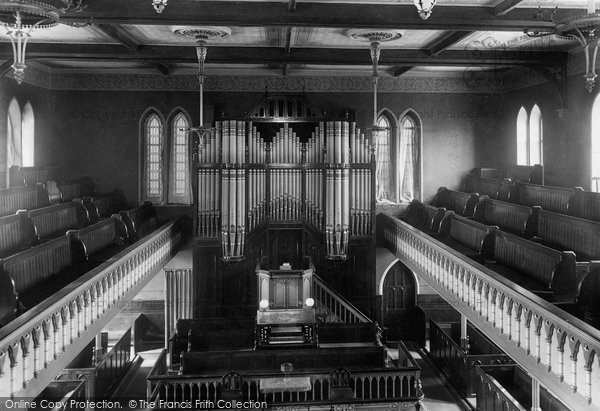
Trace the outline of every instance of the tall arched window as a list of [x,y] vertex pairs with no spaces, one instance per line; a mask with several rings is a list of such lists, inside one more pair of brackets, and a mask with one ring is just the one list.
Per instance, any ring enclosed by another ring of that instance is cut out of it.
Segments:
[[190,122],[187,116],[182,112],[180,112],[172,118],[170,129],[171,136],[170,152],[171,150],[170,158],[169,199],[169,203],[191,204],[190,166],[189,155],[189,131],[186,130],[190,127]]
[[376,142],[375,140],[376,150],[376,198],[377,202],[396,202],[396,188],[394,174],[395,164],[393,138],[394,132],[393,121],[387,113],[383,113],[378,117],[377,126],[386,129],[377,132]]
[[517,119],[516,129],[517,133],[517,165],[528,165],[528,146],[527,142],[528,126],[528,117],[525,108],[521,107],[518,114]]
[[420,134],[419,119],[413,112],[409,111],[400,120],[400,143],[398,175],[399,177],[399,197],[401,201],[409,201],[420,198]]
[[22,166],[27,167],[33,167],[34,165],[35,127],[34,114],[32,106],[30,102],[27,102],[23,109],[22,120]]
[[529,121],[529,165],[542,164],[543,156],[543,151],[542,147],[543,142],[542,117],[541,112],[538,106],[534,105],[531,111]]
[[592,110],[592,122],[591,151],[591,191],[600,192],[600,95],[598,95],[595,100]]
[[143,122],[142,130],[143,144],[143,167],[142,197],[144,201],[150,201],[154,203],[159,203],[163,201],[163,159],[164,141],[163,122],[157,113],[151,111],[146,117]]
[[22,166],[22,123],[21,112],[19,104],[15,98],[13,98],[10,103],[8,108],[7,119],[7,176],[9,175],[8,171],[11,166]]
[[517,165],[527,165],[542,164],[543,158],[543,138],[542,115],[538,106],[534,105],[529,115],[523,107],[519,110],[516,127],[517,135]]

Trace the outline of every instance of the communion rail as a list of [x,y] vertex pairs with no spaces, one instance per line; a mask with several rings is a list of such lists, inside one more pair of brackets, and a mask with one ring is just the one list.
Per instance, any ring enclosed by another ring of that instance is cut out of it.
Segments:
[[166,223],[150,234],[84,275],[63,289],[0,329],[0,398],[35,398],[79,353],[102,329],[147,283],[162,267],[176,251],[181,239],[180,221]]
[[[242,380],[235,399],[238,404],[253,404],[254,408],[263,409],[267,407],[289,405],[297,406],[301,405],[328,404],[342,403],[347,404],[356,403],[399,402],[417,404],[423,399],[420,377],[420,368],[412,358],[404,345],[400,343],[398,347],[399,357],[398,366],[365,370],[351,370],[348,382],[348,387],[354,395],[338,399],[332,392],[335,388],[332,373],[321,370],[294,371],[285,377],[310,379],[310,389],[306,391],[282,391],[264,393],[261,389],[261,384],[267,379],[284,379],[283,374],[264,371],[241,375]],[[163,350],[147,379],[147,401],[154,408],[169,408],[161,405],[171,403],[186,404],[198,408],[222,408],[232,401],[224,392],[223,375],[215,375],[209,371],[201,375],[173,375],[168,372],[166,350]]]
[[600,354],[600,331],[500,276],[491,270],[467,258],[463,255],[402,221],[380,214],[378,218],[378,230],[385,240],[388,247],[404,264],[426,282],[463,315],[569,408],[579,410],[600,410],[600,361],[594,358]]

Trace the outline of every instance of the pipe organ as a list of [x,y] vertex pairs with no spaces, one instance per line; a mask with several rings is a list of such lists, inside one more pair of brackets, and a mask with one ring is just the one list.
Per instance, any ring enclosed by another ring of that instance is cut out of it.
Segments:
[[220,237],[223,260],[238,260],[243,258],[246,233],[268,222],[284,222],[295,221],[308,224],[325,235],[326,257],[332,259],[346,259],[350,236],[370,236],[372,231],[373,185],[373,169],[369,147],[364,136],[353,122],[343,121],[320,122],[305,142],[294,130],[294,125],[286,123],[276,132],[271,141],[263,139],[256,123],[241,121],[217,121],[213,132],[199,149],[198,182],[198,213],[197,236],[202,237]]
[[[196,213],[195,220],[195,245],[194,265],[197,275],[204,276],[209,283],[223,282],[199,291],[200,298],[219,300],[218,295],[230,294],[232,305],[238,294],[254,287],[252,277],[257,258],[269,257],[274,268],[285,262],[303,261],[309,255],[320,273],[327,272],[351,284],[362,282],[354,292],[365,293],[372,289],[370,274],[374,275],[375,161],[369,143],[355,123],[350,121],[322,121],[322,116],[317,119],[318,112],[304,102],[267,103],[246,121],[217,121],[212,131],[193,144]],[[312,115],[301,119],[288,114],[299,112]],[[284,117],[272,115],[284,112]],[[248,276],[239,276],[242,271]]]

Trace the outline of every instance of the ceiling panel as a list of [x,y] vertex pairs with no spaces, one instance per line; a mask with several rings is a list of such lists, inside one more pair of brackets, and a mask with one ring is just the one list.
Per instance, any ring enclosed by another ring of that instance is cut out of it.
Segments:
[[[118,42],[94,26],[74,27],[62,24],[46,29],[38,29],[33,31],[28,42],[39,43],[78,43],[95,44],[115,44]],[[4,31],[0,31],[0,39],[3,41],[10,41]]]
[[451,50],[515,50],[523,49],[528,50],[566,50],[577,45],[577,42],[559,39],[553,36],[549,36],[540,38],[530,38],[522,32],[475,32],[448,48]]

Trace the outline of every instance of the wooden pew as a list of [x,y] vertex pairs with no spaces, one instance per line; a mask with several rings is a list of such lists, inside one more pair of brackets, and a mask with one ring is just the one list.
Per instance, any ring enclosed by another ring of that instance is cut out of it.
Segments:
[[450,190],[445,187],[440,187],[436,195],[432,204],[437,207],[443,207],[450,211],[454,211],[458,215],[468,217],[473,217],[474,208],[478,201],[478,195],[474,193],[470,194],[456,191]]
[[66,233],[75,244],[81,244],[77,251],[77,255],[82,254],[81,256],[84,260],[91,261],[105,261],[117,251],[123,247],[127,233],[125,225],[119,215],[114,215],[109,218],[87,226],[77,230],[70,230]]
[[539,206],[545,210],[566,214],[568,210],[570,201],[574,193],[573,189],[567,188],[520,183],[516,183],[515,187],[510,201],[519,204],[530,206]]
[[463,397],[473,396],[475,392],[476,380],[475,375],[477,366],[491,364],[510,364],[515,362],[509,356],[505,354],[478,330],[470,325],[467,329],[467,333],[469,346],[467,351],[461,346],[460,331],[459,323],[451,323],[451,330],[445,330],[430,318],[429,322],[430,338],[430,355],[440,369],[446,371],[449,380],[459,391]]
[[471,169],[470,175],[477,178],[500,179],[504,178],[504,170],[497,168],[478,168]]
[[596,222],[562,214],[540,210],[538,216],[536,239],[546,246],[560,250],[569,250],[575,253],[577,261],[583,261],[596,260],[600,259],[600,222]]
[[81,228],[89,224],[89,217],[86,209],[79,202],[66,202],[36,209],[28,211],[19,211],[20,215],[26,216],[34,227],[36,239],[42,240],[54,237],[64,234],[69,230]]
[[485,259],[485,265],[520,286],[552,302],[571,302],[575,300],[577,292],[577,284],[575,254],[569,251],[562,252],[496,229],[494,241],[493,254]]
[[24,310],[33,306],[68,284],[79,273],[67,270],[74,263],[69,236],[64,235],[57,238],[27,249],[18,253],[5,258],[0,261],[0,323],[5,324],[16,316],[18,311]]
[[0,258],[6,257],[32,245],[35,241],[36,238],[33,226],[26,216],[14,214],[0,218]]
[[59,183],[58,187],[61,193],[62,201],[71,201],[74,199],[80,199],[86,196],[93,196],[95,193],[95,188],[93,182],[90,177],[82,177],[82,178]]
[[482,196],[484,195],[490,198],[508,202],[513,189],[513,184],[511,180],[506,178],[504,179],[496,179],[468,176],[462,190],[468,193],[476,193]]
[[537,229],[537,218],[540,207],[536,206],[530,207],[502,201],[491,199],[484,196],[480,200],[475,209],[474,219],[483,224],[497,226],[502,230],[526,238],[530,238],[536,235]]
[[157,215],[156,210],[150,202],[144,202],[143,204],[129,210],[121,211],[120,214],[127,228],[128,236],[130,241],[134,241],[142,237],[156,228],[157,224]]
[[515,182],[531,183],[533,184],[544,185],[544,171],[542,165],[537,164],[532,166],[516,165],[510,166],[506,168],[504,177],[508,178]]
[[15,213],[19,210],[30,210],[49,205],[49,201],[47,193],[41,184],[35,184],[37,185],[4,189],[0,189],[0,217]]
[[181,374],[186,375],[200,374],[218,371],[223,372],[233,371],[237,372],[252,371],[281,372],[280,368],[282,363],[292,363],[295,371],[325,369],[332,370],[342,367],[352,371],[368,368],[384,368],[385,351],[383,346],[371,346],[369,347],[341,347],[321,348],[242,351],[236,350],[184,352],[181,356]]
[[83,204],[86,208],[90,216],[90,221],[94,223],[113,214],[118,213],[123,209],[126,202],[123,194],[121,190],[114,190],[113,192],[104,194],[97,194],[93,196],[84,196],[82,200]]
[[50,180],[56,180],[58,172],[57,167],[28,167],[12,166],[9,170],[9,188],[18,187],[31,185],[35,185],[39,183],[43,184]]
[[458,216],[453,211],[448,211],[441,223],[438,240],[471,258],[482,261],[484,255],[488,255],[492,252],[493,246],[493,232],[498,228],[488,226],[467,218]]
[[415,199],[409,205],[406,210],[405,214],[402,219],[414,227],[429,234],[437,234],[439,230],[439,226],[441,221],[445,215],[446,209],[442,207],[440,208],[430,205],[421,203],[420,201]]
[[584,190],[580,187],[576,187],[568,207],[568,214],[577,217],[589,220],[600,221],[600,193],[593,192]]

